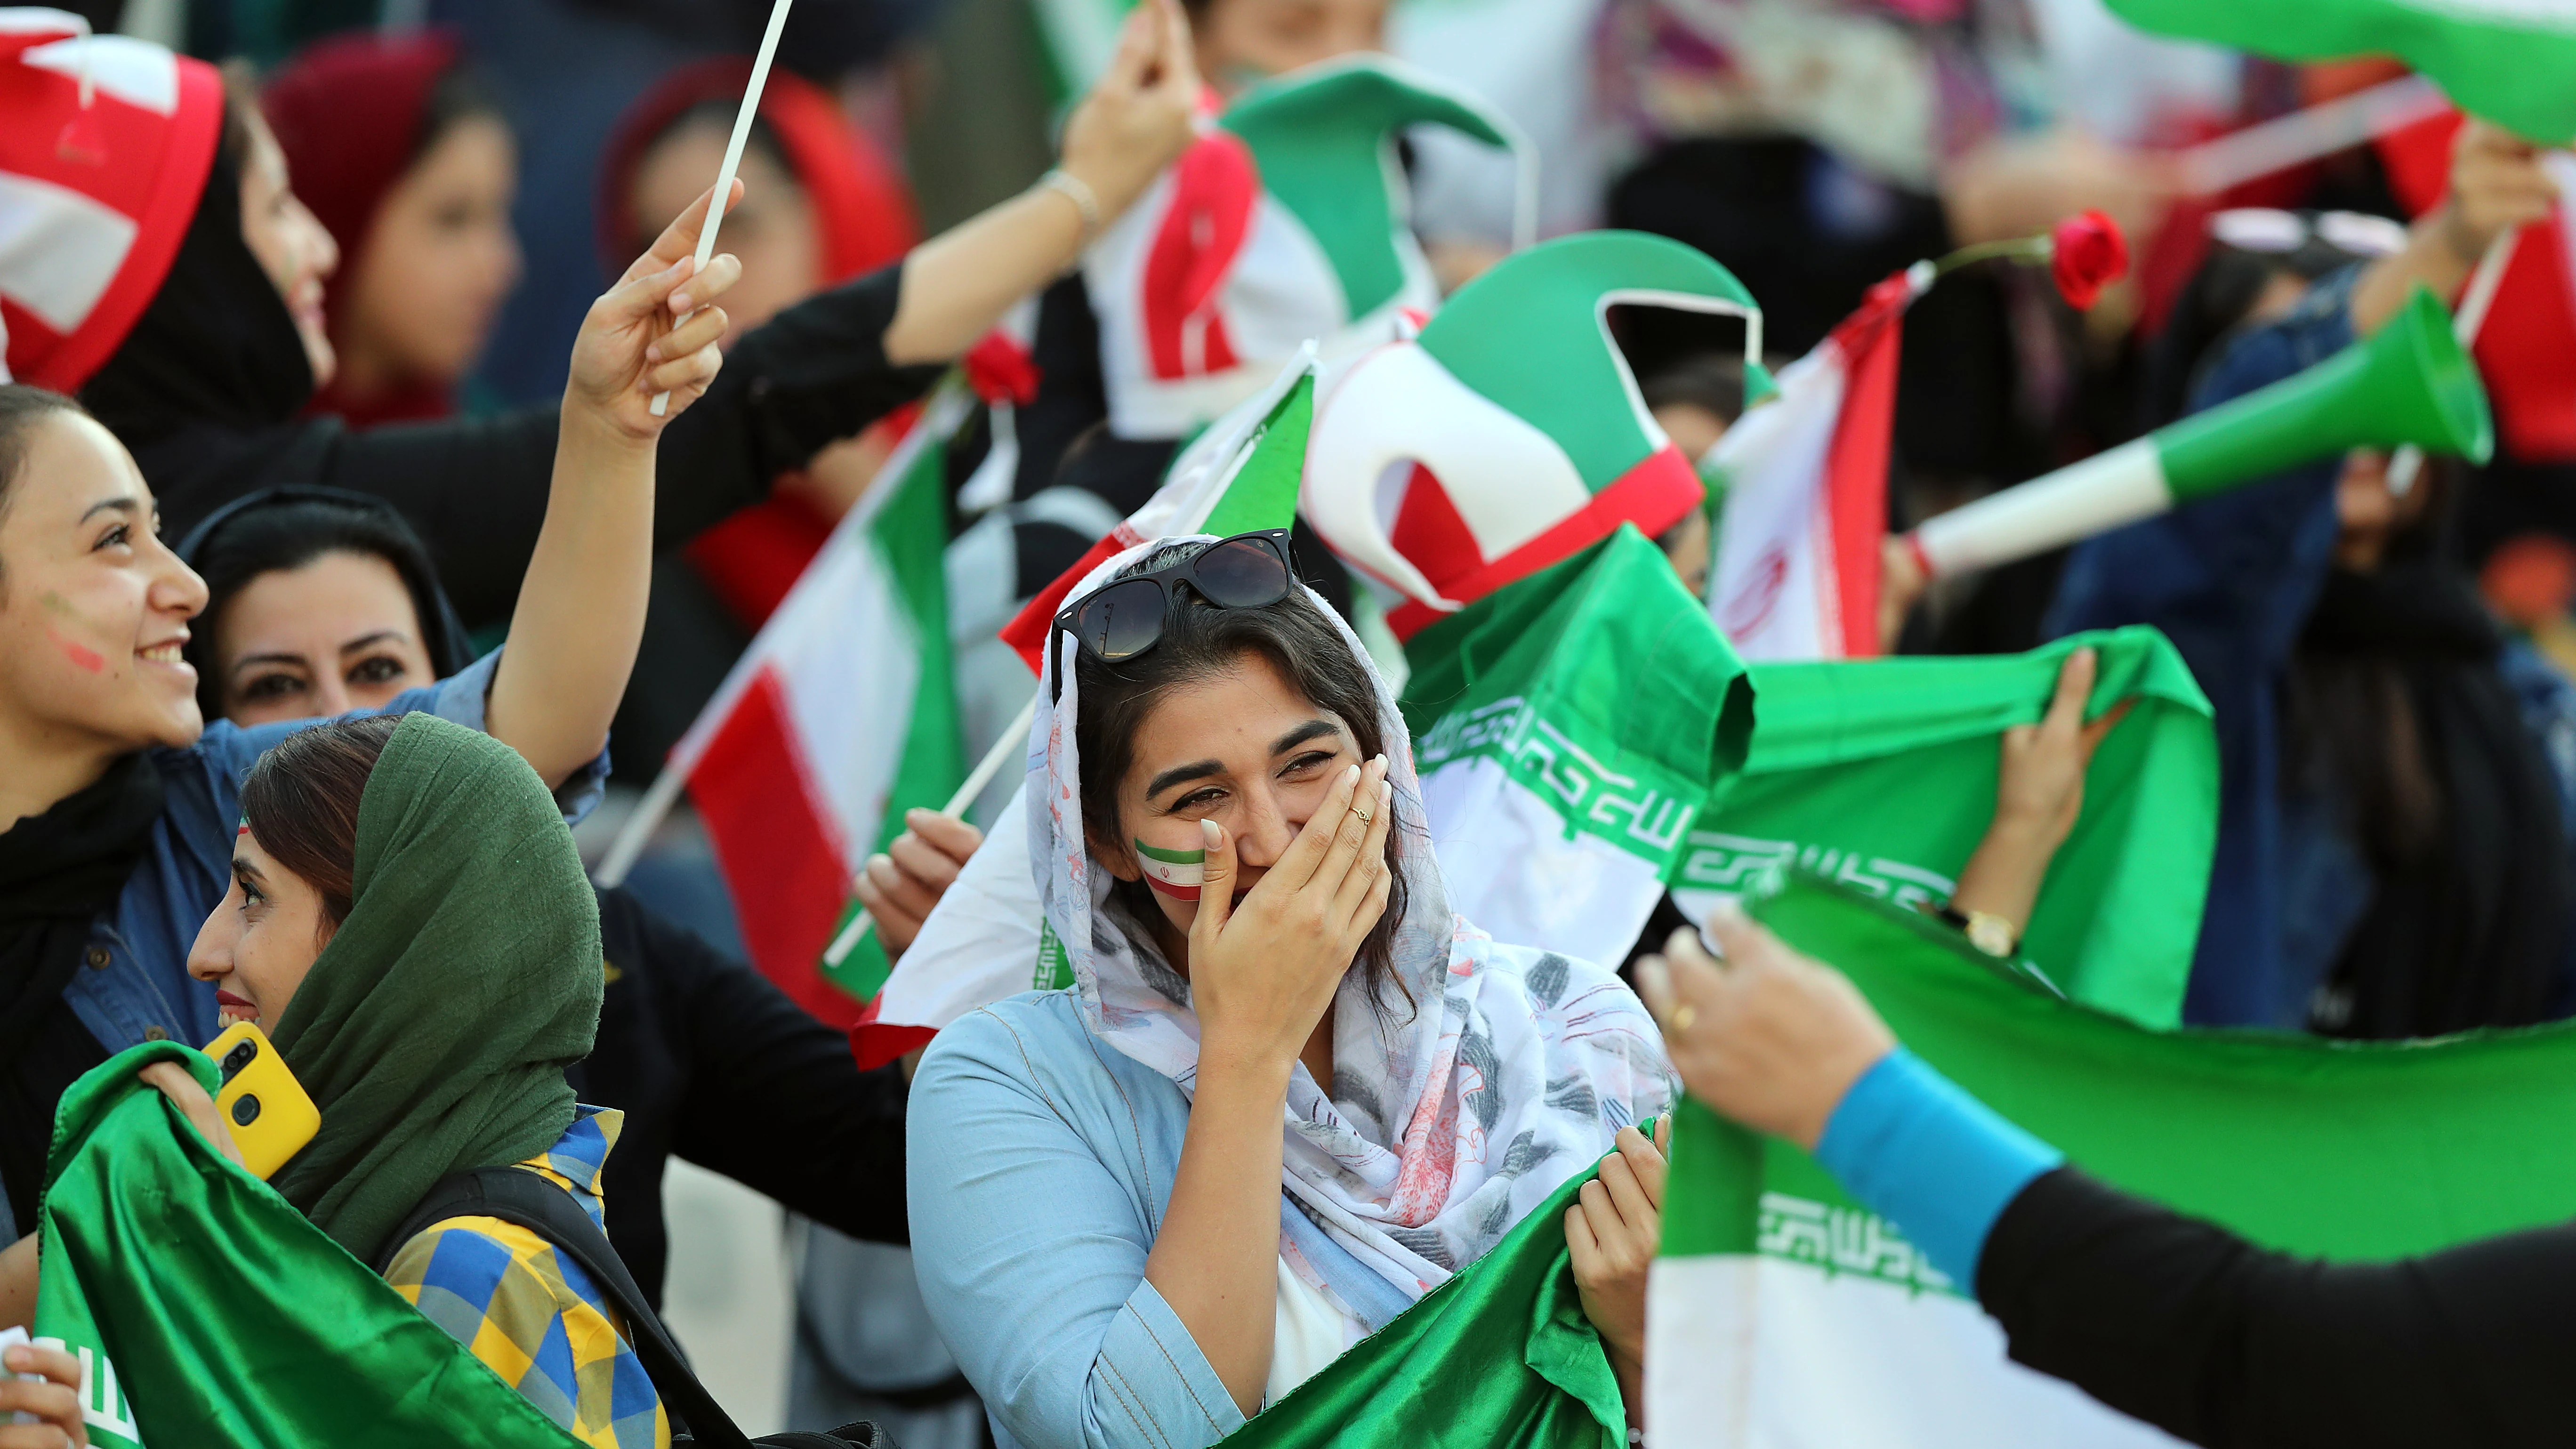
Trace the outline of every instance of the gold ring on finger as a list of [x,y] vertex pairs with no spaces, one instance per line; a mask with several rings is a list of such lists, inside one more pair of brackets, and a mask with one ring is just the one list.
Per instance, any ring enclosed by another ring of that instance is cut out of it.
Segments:
[[1354,814],[1365,822],[1374,820],[1373,813],[1362,809],[1355,804],[1352,808]]

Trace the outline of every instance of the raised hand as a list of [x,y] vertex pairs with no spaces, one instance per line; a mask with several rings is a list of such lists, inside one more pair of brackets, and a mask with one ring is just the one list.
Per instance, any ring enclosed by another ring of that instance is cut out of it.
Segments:
[[2461,262],[2475,264],[2498,236],[2515,227],[2546,219],[2557,200],[2557,185],[2542,162],[2542,148],[2492,124],[2472,117],[2465,122],[2454,142],[2448,194],[2443,207],[2441,235]]
[[1176,0],[1146,0],[1130,11],[1108,68],[1065,125],[1061,167],[1092,189],[1105,221],[1123,212],[1190,143],[1200,87],[1188,22]]
[[[732,254],[718,254],[700,273],[693,256],[714,195],[711,187],[592,305],[575,342],[564,404],[568,419],[576,414],[595,419],[626,439],[648,443],[711,384],[723,364],[719,343],[730,323],[722,308],[711,304],[739,280],[742,266]],[[650,404],[663,391],[672,395],[666,415],[654,416]],[[727,205],[740,199],[740,181]]]
[[898,959],[917,936],[927,918],[984,838],[973,824],[926,809],[912,809],[906,815],[907,830],[882,853],[870,857],[857,881],[856,894],[872,919],[889,961]]
[[1239,1065],[1283,1066],[1296,1058],[1332,1001],[1339,982],[1387,906],[1393,881],[1384,850],[1393,813],[1385,756],[1348,768],[1281,857],[1237,905],[1232,896],[1239,869],[1233,837],[1213,821],[1201,821],[1206,855],[1199,906],[1190,932],[1191,1001],[1201,1026],[1201,1074],[1207,1075],[1213,1058]]

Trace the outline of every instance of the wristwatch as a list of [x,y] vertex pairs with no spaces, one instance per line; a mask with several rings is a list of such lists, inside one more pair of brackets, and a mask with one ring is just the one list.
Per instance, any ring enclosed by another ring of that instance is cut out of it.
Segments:
[[2008,919],[1992,913],[1972,910],[1963,912],[1951,903],[1945,901],[1931,907],[1932,914],[1961,931],[1978,950],[1992,957],[2010,959],[2018,950],[2018,932]]

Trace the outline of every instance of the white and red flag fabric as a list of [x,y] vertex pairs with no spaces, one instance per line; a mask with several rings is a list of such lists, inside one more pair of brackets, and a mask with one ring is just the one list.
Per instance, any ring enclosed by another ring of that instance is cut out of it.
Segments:
[[872,936],[834,967],[819,959],[854,907],[852,888],[858,866],[901,830],[906,808],[938,808],[965,774],[945,615],[945,448],[973,403],[968,389],[952,381],[933,394],[867,494],[852,508],[757,636],[664,767],[684,778],[733,899],[746,947],[755,966],[813,1015],[839,1027],[853,1024],[889,967]]
[[118,35],[92,36],[88,21],[65,11],[39,7],[0,7],[0,321],[7,333],[6,371],[25,383],[74,392],[115,352],[160,288],[194,216],[213,161],[222,116],[223,86],[214,68],[149,42]]
[[1809,353],[1780,372],[1776,396],[1746,412],[1713,449],[1707,463],[1723,482],[1718,554],[1711,576],[1710,611],[1740,657],[1748,661],[1858,658],[1879,655],[1877,611],[1896,380],[1904,309],[1928,280],[1929,267],[1896,274],[1873,286],[1860,307]]

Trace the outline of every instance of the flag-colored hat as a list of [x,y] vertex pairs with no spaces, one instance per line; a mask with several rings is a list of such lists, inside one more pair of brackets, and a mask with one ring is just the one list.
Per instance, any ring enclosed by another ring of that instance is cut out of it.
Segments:
[[17,380],[68,392],[76,390],[115,352],[161,285],[190,224],[209,173],[222,121],[223,90],[214,68],[154,44],[122,36],[93,36],[82,17],[46,7],[0,7],[0,313],[8,332],[7,367]]
[[1346,561],[1409,597],[1388,619],[1402,637],[1449,611],[1563,559],[1630,522],[1651,536],[1669,528],[1705,497],[1696,469],[1655,423],[1607,325],[1608,308],[1623,303],[1745,317],[1749,381],[1759,376],[1760,314],[1749,293],[1719,264],[1684,244],[1638,232],[1602,231],[1561,238],[1510,257],[1455,294],[1414,340],[1389,344],[1349,365],[1318,405],[1301,496],[1307,519]]
[[[1181,438],[1267,386],[1306,341],[1317,340],[1327,363],[1396,337],[1408,311],[1418,316],[1438,304],[1437,284],[1409,226],[1410,192],[1395,155],[1395,137],[1407,125],[1432,123],[1529,155],[1508,121],[1443,83],[1384,56],[1364,54],[1306,67],[1237,97],[1135,207],[1107,229],[1085,259],[1085,279],[1100,322],[1102,364],[1113,432],[1132,438]],[[1535,198],[1524,164],[1523,207]]]

